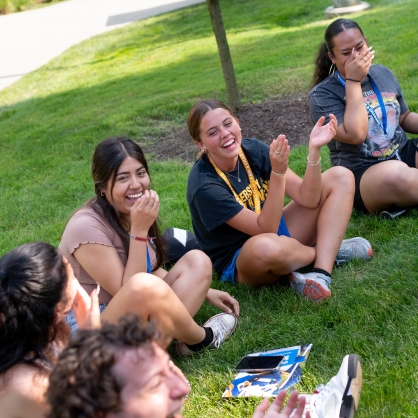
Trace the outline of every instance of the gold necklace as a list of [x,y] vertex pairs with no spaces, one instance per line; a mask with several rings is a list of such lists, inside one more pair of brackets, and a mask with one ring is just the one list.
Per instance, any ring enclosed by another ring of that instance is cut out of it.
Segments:
[[[239,169],[240,165],[239,163],[239,159],[237,159],[238,171],[238,177],[233,175],[228,172],[224,172],[225,174],[229,176],[237,179],[239,183],[240,181],[241,183],[241,180],[239,174]],[[233,171],[236,169],[234,168],[232,171]]]

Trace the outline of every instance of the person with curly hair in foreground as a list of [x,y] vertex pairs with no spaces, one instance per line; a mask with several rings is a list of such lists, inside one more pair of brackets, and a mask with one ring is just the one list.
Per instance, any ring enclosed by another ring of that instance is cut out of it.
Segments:
[[[167,353],[155,343],[156,335],[155,329],[149,322],[141,324],[137,316],[131,314],[120,319],[118,324],[105,323],[100,330],[81,330],[61,355],[50,377],[50,385],[47,395],[51,408],[50,418],[180,418],[185,400],[190,391],[190,385],[183,373],[170,359]],[[357,408],[361,387],[361,365],[356,355],[345,356],[338,374],[316,394],[298,397],[298,391],[293,391],[286,405],[284,403],[286,392],[281,392],[273,402],[268,410],[268,402],[266,398],[256,409],[252,418],[302,418],[323,418],[354,417]]]

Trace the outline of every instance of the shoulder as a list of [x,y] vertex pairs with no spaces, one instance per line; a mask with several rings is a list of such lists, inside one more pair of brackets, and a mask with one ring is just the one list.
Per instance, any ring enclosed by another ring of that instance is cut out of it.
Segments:
[[391,82],[395,83],[399,86],[399,83],[394,73],[388,68],[380,64],[375,64],[377,65],[372,65],[369,71],[370,75],[377,80],[381,80],[384,82]]
[[383,65],[379,64],[375,64],[371,66],[369,72],[372,76],[378,74],[385,74],[394,76],[393,72],[388,68]]
[[74,213],[67,225],[66,230],[69,229],[73,230],[80,229],[82,230],[87,227],[91,227],[110,228],[106,220],[96,212],[91,207],[85,206],[80,209]]
[[119,242],[116,232],[103,218],[90,207],[83,207],[76,212],[71,218],[66,227],[62,236],[59,248],[68,259],[68,255],[73,254],[74,250],[78,248],[81,244],[92,243],[96,243],[113,246],[114,243]]
[[334,76],[330,76],[312,88],[309,94],[309,96],[318,92],[328,91],[334,89],[336,85],[339,86],[338,80]]
[[250,161],[263,157],[269,154],[269,146],[263,142],[255,138],[244,138],[241,145],[244,152],[247,157]]
[[189,174],[188,181],[188,193],[193,192],[205,185],[210,184],[219,183],[219,177],[210,162],[207,156],[204,155],[195,162]]
[[29,417],[43,417],[47,410],[45,395],[48,385],[48,375],[40,373],[39,369],[35,367],[26,365],[17,365],[10,370],[5,377],[5,384],[0,391],[0,398],[3,412],[5,411],[6,417],[10,416]]

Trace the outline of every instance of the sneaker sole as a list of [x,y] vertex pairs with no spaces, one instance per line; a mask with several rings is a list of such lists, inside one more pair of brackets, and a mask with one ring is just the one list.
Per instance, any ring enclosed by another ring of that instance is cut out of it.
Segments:
[[317,282],[313,280],[309,279],[306,279],[306,283],[304,287],[303,292],[304,296],[310,299],[316,303],[319,303],[331,297],[331,292],[326,288],[322,286]]
[[[354,418],[358,407],[362,385],[362,369],[361,364],[359,358],[356,354],[350,354],[348,361],[348,369],[347,371],[349,379],[342,399],[342,405],[340,411],[340,418]],[[350,395],[348,394],[350,391]]]

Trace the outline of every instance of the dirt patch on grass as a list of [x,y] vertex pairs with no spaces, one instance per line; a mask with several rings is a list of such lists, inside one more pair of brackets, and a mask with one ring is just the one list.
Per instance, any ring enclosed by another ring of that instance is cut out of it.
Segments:
[[[240,122],[243,136],[248,138],[253,137],[258,139],[268,144],[280,134],[285,134],[289,141],[291,148],[301,145],[307,145],[310,132],[313,126],[308,110],[306,94],[298,94],[296,95],[286,96],[278,100],[269,100],[262,103],[244,105],[236,114]],[[147,148],[147,152],[153,153],[158,160],[163,161],[170,158],[179,159],[186,162],[192,162],[195,160],[198,150],[190,136],[187,127],[181,129],[159,138],[155,144]]]

